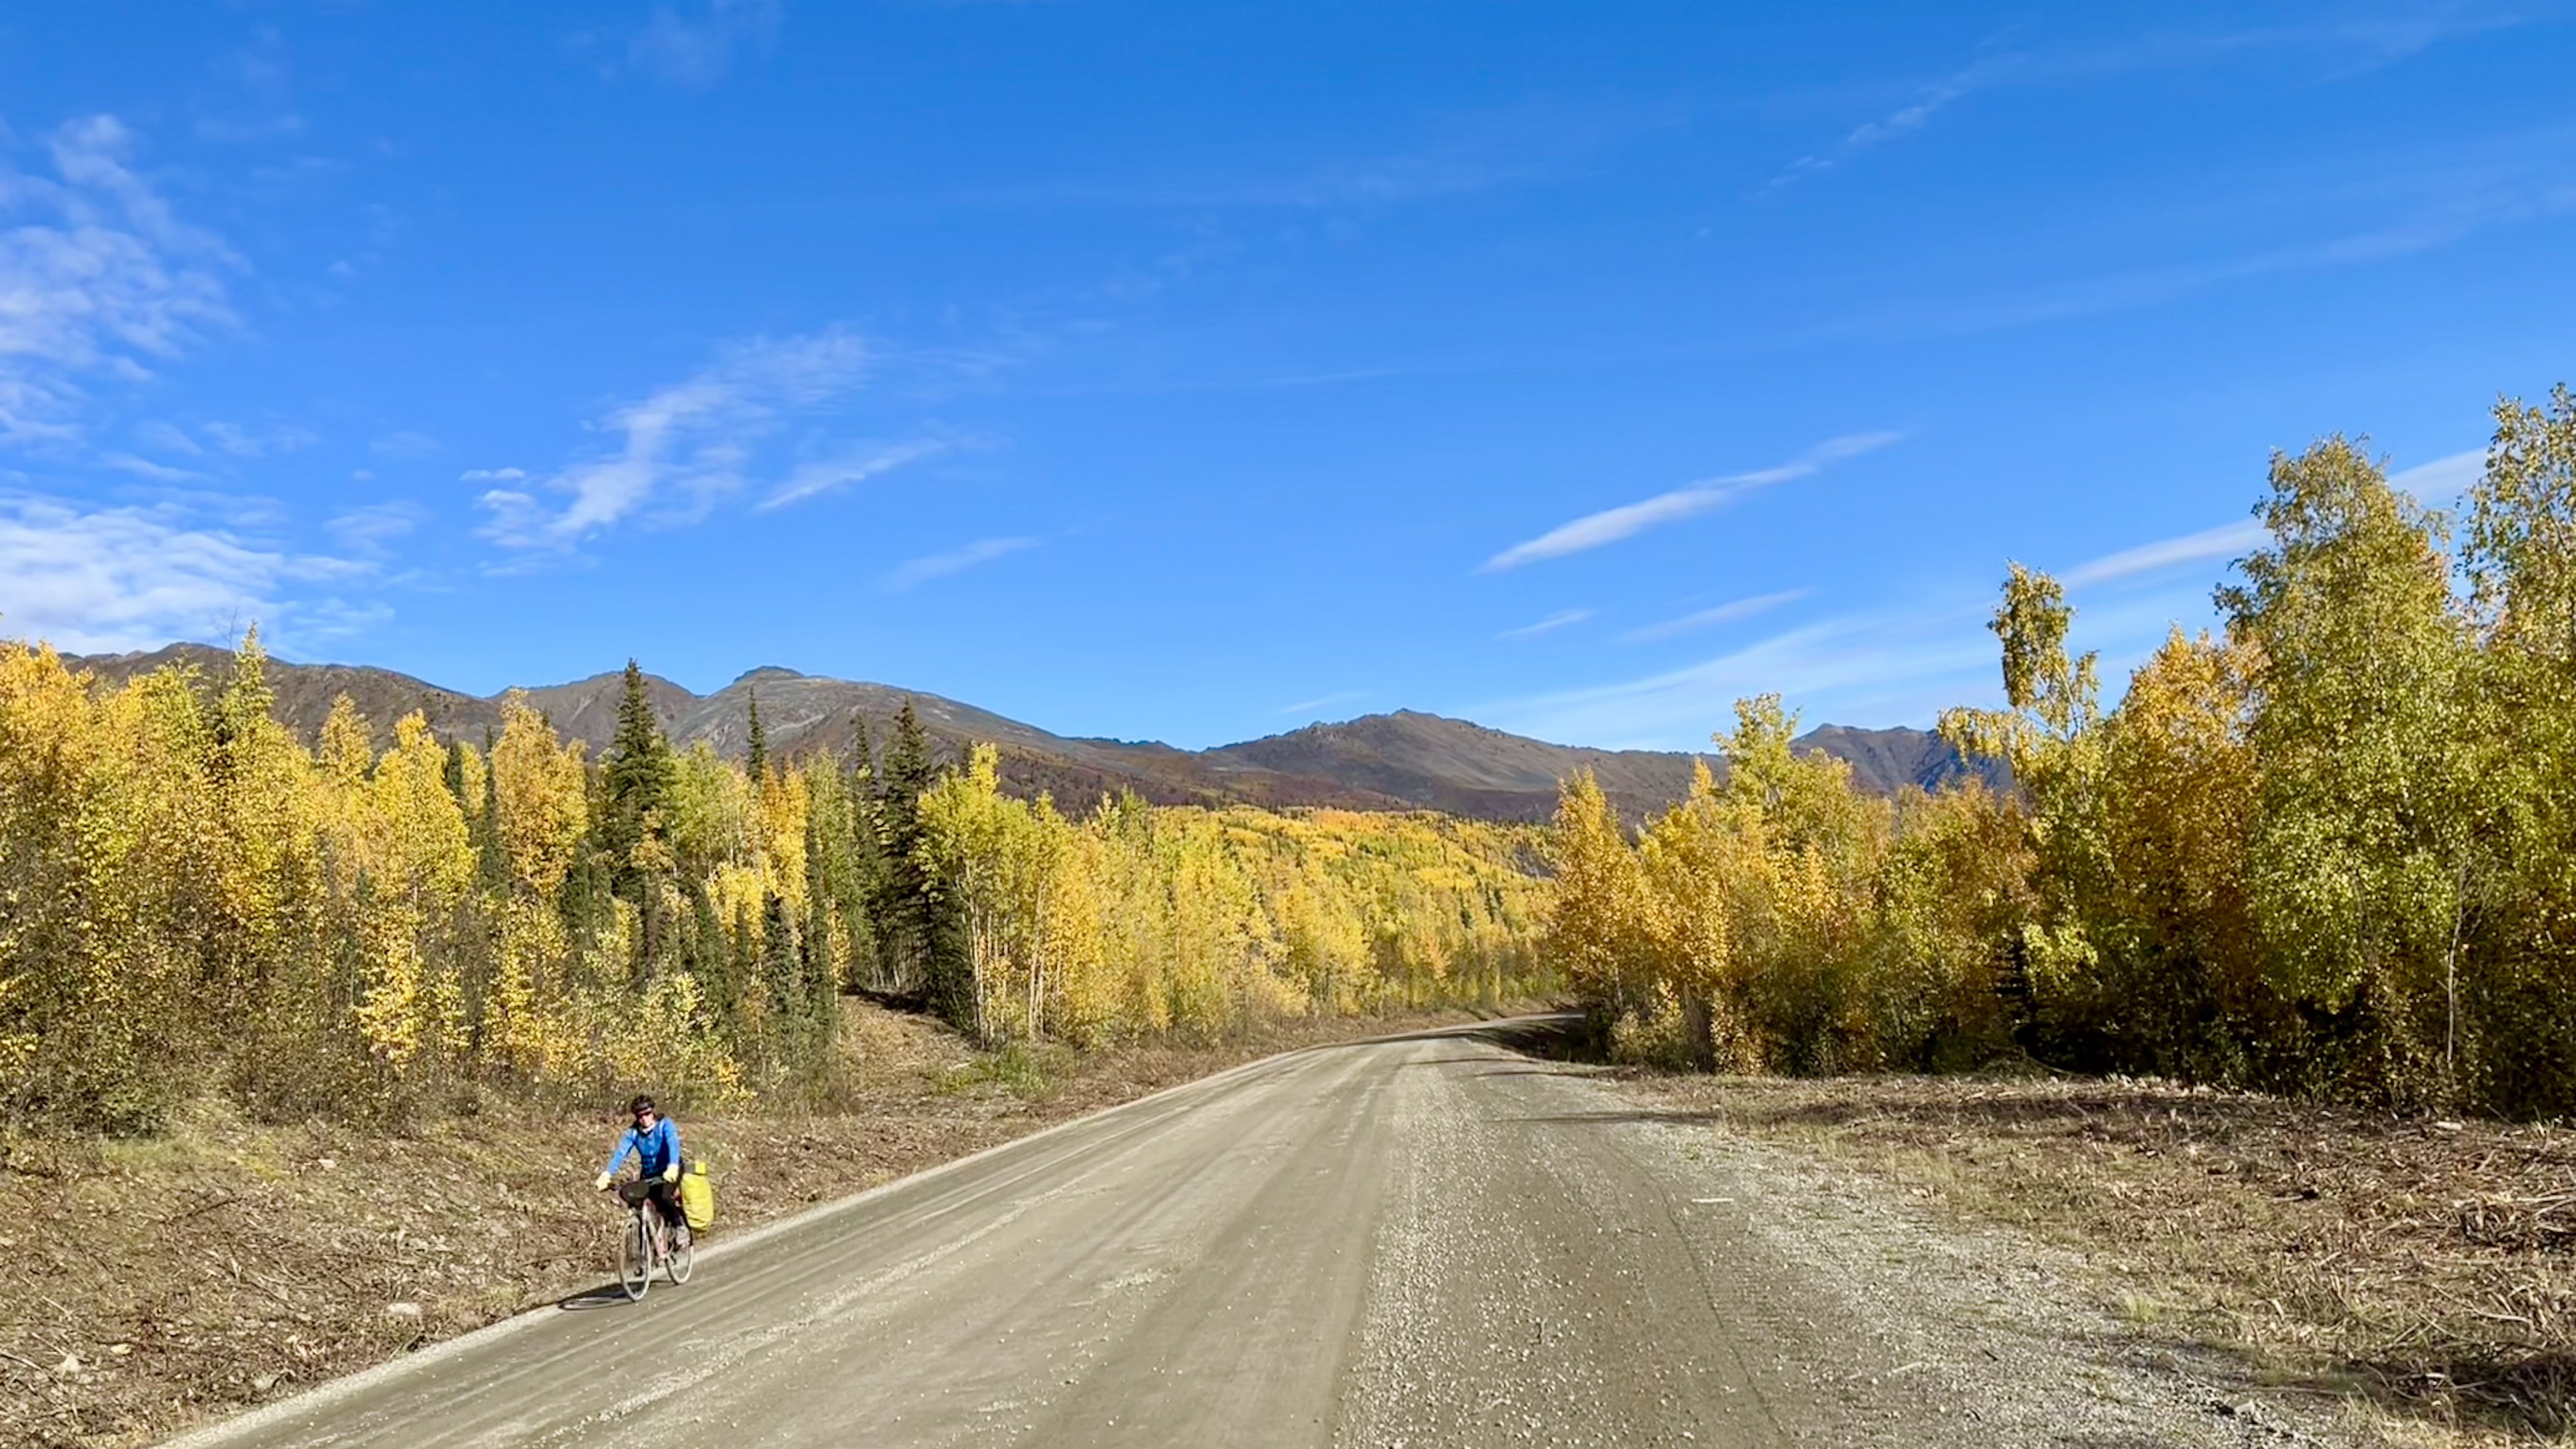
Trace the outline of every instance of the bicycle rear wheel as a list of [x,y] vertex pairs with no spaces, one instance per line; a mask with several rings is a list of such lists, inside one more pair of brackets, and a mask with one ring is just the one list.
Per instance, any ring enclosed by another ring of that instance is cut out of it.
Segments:
[[680,1229],[675,1225],[669,1229],[671,1240],[664,1261],[665,1274],[674,1286],[687,1284],[693,1267],[693,1243],[680,1238]]
[[620,1239],[620,1284],[629,1300],[640,1300],[648,1289],[652,1278],[653,1264],[648,1226],[642,1212],[638,1211],[630,1217],[630,1223]]

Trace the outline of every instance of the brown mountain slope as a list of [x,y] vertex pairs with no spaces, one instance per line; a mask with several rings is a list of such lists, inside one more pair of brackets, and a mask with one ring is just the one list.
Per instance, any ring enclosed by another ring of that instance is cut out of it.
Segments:
[[1689,788],[1693,756],[1669,752],[1615,751],[1554,745],[1467,722],[1409,710],[1336,724],[1323,724],[1211,751],[1285,774],[1334,779],[1455,814],[1520,819],[1535,818],[1554,808],[1558,782],[1578,769],[1591,768],[1606,793],[1625,813],[1640,814],[1679,798]]
[[[1046,792],[1072,804],[1124,789],[1161,804],[1243,802],[1275,807],[1424,808],[1483,818],[1539,821],[1554,811],[1558,781],[1577,769],[1591,769],[1622,812],[1636,819],[1686,792],[1694,758],[1690,754],[1556,745],[1426,713],[1402,710],[1197,752],[1156,743],[1065,737],[941,696],[763,666],[706,696],[648,674],[648,690],[667,732],[683,749],[703,742],[731,759],[747,750],[749,710],[755,693],[772,748],[783,754],[851,750],[861,724],[881,744],[907,698],[940,754],[957,759],[971,742],[992,742],[1001,752],[1005,782],[1018,793]],[[500,698],[466,695],[385,669],[271,662],[279,718],[311,740],[339,694],[348,694],[384,738],[400,716],[418,709],[441,737],[479,742],[500,724]],[[1824,726],[1799,741],[1852,762],[1857,783],[1884,793],[1908,784],[1934,788],[1970,770],[1947,745],[1925,731]],[[598,751],[613,738],[622,676],[612,672],[525,692],[558,729]],[[170,664],[192,665],[212,682],[229,672],[227,651],[183,643],[147,653],[70,660],[112,683]]]

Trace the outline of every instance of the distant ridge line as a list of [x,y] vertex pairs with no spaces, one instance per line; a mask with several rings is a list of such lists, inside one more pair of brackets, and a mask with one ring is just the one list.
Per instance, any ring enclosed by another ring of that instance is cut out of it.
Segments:
[[[879,741],[907,698],[936,746],[953,758],[977,741],[998,747],[1006,786],[1018,794],[1050,793],[1069,806],[1127,789],[1154,803],[1438,811],[1473,818],[1538,822],[1554,814],[1558,782],[1578,768],[1591,768],[1614,805],[1633,820],[1655,812],[1686,794],[1696,758],[1724,770],[1715,755],[1557,745],[1434,714],[1404,709],[1192,752],[1157,742],[1063,736],[939,695],[762,665],[707,696],[647,674],[649,696],[676,746],[706,745],[736,761],[747,753],[749,701],[755,688],[772,750],[788,755],[852,748],[860,720]],[[310,741],[340,694],[348,694],[384,741],[396,720],[417,710],[443,740],[476,742],[499,728],[502,695],[476,696],[372,666],[270,661],[278,717]],[[1825,724],[1796,741],[1852,763],[1855,783],[1884,795],[1909,785],[1932,789],[1973,774],[1999,785],[2004,777],[1995,762],[1968,763],[1935,734],[1912,728],[1868,729]],[[599,751],[612,738],[623,674],[612,671],[523,692],[559,731]],[[213,679],[229,672],[230,651],[186,642],[147,652],[65,658],[110,684],[172,664],[192,664]]]

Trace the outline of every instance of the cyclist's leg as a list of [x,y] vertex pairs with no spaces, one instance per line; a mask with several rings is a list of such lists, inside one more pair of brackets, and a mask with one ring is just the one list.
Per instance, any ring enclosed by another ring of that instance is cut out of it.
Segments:
[[668,1226],[671,1242],[689,1242],[689,1231],[679,1185],[656,1179],[653,1183],[653,1202]]
[[658,1214],[653,1211],[659,1181],[639,1178],[618,1184],[617,1191],[622,1201],[641,1217],[646,1226],[648,1241],[653,1244],[657,1253],[661,1243],[667,1240]]

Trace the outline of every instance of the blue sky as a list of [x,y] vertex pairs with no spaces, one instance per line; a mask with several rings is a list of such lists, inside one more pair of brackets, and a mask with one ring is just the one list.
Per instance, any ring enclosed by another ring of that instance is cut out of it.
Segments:
[[2359,431],[2434,500],[2467,480],[2494,400],[2576,376],[2576,16],[2553,4],[2081,7],[1011,3],[101,4],[0,18],[0,630],[99,651],[262,628],[284,656],[380,664],[476,692],[597,673],[627,658],[702,690],[762,663],[935,690],[1063,732],[1210,744],[1388,708],[1423,708],[1574,743],[1693,747],[1750,691],[1780,689],[1811,723],[1910,724],[1997,693],[1985,613],[2008,558],[2060,572],[2114,678],[2177,621],[2198,627],[2275,449]]

